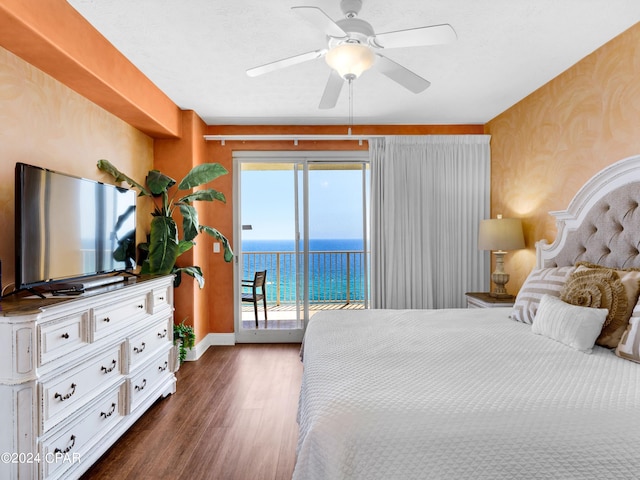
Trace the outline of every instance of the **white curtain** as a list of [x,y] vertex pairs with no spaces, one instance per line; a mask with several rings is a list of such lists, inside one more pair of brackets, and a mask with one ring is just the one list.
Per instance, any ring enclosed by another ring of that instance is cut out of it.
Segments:
[[477,249],[478,227],[481,219],[490,218],[490,135],[437,135],[432,136],[401,136],[373,139],[369,141],[371,172],[371,299],[373,308],[449,308],[466,306],[465,293],[471,291],[489,291],[489,253]]

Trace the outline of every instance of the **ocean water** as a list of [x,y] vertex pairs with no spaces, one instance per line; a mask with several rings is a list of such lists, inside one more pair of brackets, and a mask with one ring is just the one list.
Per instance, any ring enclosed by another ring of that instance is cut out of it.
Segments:
[[[363,243],[362,239],[309,239],[309,247],[310,251],[338,251],[363,250]],[[285,251],[294,252],[295,240],[243,240],[242,247],[243,252],[260,252]]]
[[[348,301],[364,301],[365,285],[365,275],[363,245],[362,239],[309,239],[309,298],[311,303],[344,303]],[[242,242],[243,264],[243,278],[251,280],[255,271],[267,270],[267,299],[269,304],[286,304],[295,303],[296,295],[296,285],[303,285],[303,271],[298,272],[294,250],[294,240],[246,240]]]

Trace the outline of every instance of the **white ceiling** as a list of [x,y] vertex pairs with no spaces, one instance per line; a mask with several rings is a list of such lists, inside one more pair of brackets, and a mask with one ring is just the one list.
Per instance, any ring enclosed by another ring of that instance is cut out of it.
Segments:
[[[384,55],[431,81],[431,87],[419,94],[413,94],[373,69],[364,73],[353,85],[353,124],[484,124],[640,20],[640,0],[364,0],[359,17],[370,23],[378,33],[449,22],[457,32],[458,41],[447,45],[386,50]],[[253,78],[246,76],[245,69],[327,46],[324,34],[310,25],[290,8],[296,5],[318,6],[334,20],[344,18],[337,0],[67,0],[73,6],[181,108],[195,110],[207,124],[283,124],[296,125],[345,124],[348,120],[348,89],[344,87],[335,109],[319,111],[318,106],[330,69],[322,58]]]

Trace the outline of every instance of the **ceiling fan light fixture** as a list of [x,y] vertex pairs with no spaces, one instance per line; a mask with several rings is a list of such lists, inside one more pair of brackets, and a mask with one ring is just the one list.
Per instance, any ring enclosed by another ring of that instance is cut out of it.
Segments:
[[365,71],[372,67],[375,61],[375,55],[369,47],[358,43],[343,43],[333,48],[326,54],[325,59],[328,65],[337,72],[342,78],[357,78]]

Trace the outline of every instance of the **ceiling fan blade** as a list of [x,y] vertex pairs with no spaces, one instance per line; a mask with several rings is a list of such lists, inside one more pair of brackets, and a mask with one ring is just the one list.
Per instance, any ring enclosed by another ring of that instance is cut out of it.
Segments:
[[327,53],[327,49],[321,49],[315,51],[309,52],[286,58],[259,66],[248,69],[246,72],[248,76],[253,77],[266,73],[301,63],[321,57]]
[[332,70],[328,80],[322,97],[319,106],[320,109],[329,109],[334,108],[336,104],[340,94],[342,87],[344,83],[344,79],[334,70]]
[[375,65],[378,70],[389,78],[393,80],[414,93],[420,93],[430,86],[430,82],[399,64],[379,54],[376,54],[378,59]]
[[324,11],[317,7],[309,6],[295,6],[291,9],[300,15],[317,28],[324,32],[328,36],[336,38],[347,38],[347,33],[327,15]]
[[437,25],[415,28],[391,32],[376,34],[374,41],[377,46],[384,48],[397,48],[436,45],[450,43],[457,39],[457,35],[454,29],[448,24]]

